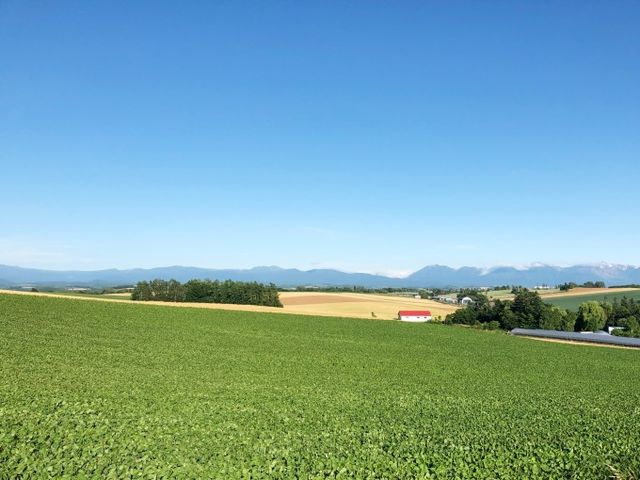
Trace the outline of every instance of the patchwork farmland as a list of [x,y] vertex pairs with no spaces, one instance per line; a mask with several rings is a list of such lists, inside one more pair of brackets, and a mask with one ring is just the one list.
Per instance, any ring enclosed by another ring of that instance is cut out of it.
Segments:
[[[267,307],[252,305],[222,304],[208,303],[152,302],[144,302],[148,304],[156,304],[172,307],[182,307],[229,310],[251,311],[267,313],[291,313],[305,315],[334,316],[357,318],[373,318],[387,320],[396,319],[399,310],[425,309],[431,310],[434,318],[440,316],[443,320],[446,315],[455,311],[458,307],[424,299],[416,299],[412,297],[376,294],[306,292],[283,292],[279,295],[284,308]],[[63,296],[69,298],[86,300],[109,301],[136,303],[131,301],[129,294],[98,295],[75,294],[66,292],[39,293],[8,291],[3,292],[9,294],[43,296],[52,297]]]
[[537,342],[493,332],[431,324],[420,324],[193,308],[180,308],[113,301],[81,301],[69,298],[0,294],[0,478],[82,477],[129,478],[637,478],[640,473],[640,388],[636,380],[640,369],[640,352]]
[[[628,298],[640,299],[640,289],[636,288],[586,288],[578,287],[567,291],[560,291],[556,289],[548,291],[539,291],[541,298],[547,303],[556,305],[562,308],[576,311],[581,303],[588,301],[613,301],[615,297],[619,300],[626,296]],[[514,296],[510,290],[489,290],[486,295],[492,300],[513,300]]]

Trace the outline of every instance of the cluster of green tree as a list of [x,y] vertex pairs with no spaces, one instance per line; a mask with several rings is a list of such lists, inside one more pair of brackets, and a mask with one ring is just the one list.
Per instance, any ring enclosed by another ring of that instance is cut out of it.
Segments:
[[490,302],[485,294],[477,290],[465,289],[459,293],[472,298],[474,302],[466,308],[460,309],[446,317],[445,323],[481,326],[485,328],[500,328],[508,330],[515,328],[538,328],[556,330],[573,331],[577,320],[577,314],[558,307],[545,304],[537,292],[522,288],[517,291],[513,300],[497,300]]
[[431,295],[431,297],[438,296],[446,295],[454,293],[458,290],[457,289],[449,288],[432,288],[434,289],[430,289]]
[[517,291],[513,300],[497,300],[490,302],[485,294],[476,290],[466,289],[461,291],[459,295],[467,296],[475,300],[472,304],[447,316],[444,323],[469,325],[492,329],[502,328],[508,330],[515,328],[524,328],[569,331],[594,331],[603,329],[608,326],[624,327],[613,331],[614,335],[640,337],[640,301],[624,297],[619,301],[616,297],[612,303],[606,302],[590,301],[582,303],[577,312],[569,311],[556,306],[544,303],[537,291],[532,291],[522,288]]
[[612,303],[608,302],[589,301],[581,304],[578,311],[576,326],[576,331],[594,331],[603,329],[606,327],[623,327],[620,329],[615,329],[612,333],[619,336],[640,337],[640,324],[638,320],[640,317],[640,301],[624,297],[619,301],[616,297]]
[[504,284],[506,285],[498,285],[491,288],[491,290],[510,290],[515,287],[514,286]]
[[605,288],[605,282],[601,281],[588,281],[580,285],[579,285],[574,282],[569,282],[559,285],[558,286],[559,290],[563,291],[567,291],[577,287],[586,288]]
[[138,283],[132,293],[132,300],[150,301],[148,300],[175,302],[191,302],[214,303],[240,304],[282,307],[276,286],[272,284],[266,285],[255,282],[235,282],[230,280],[222,281],[202,280],[194,279],[182,284],[176,280],[165,280],[157,279],[150,282],[144,281]]
[[607,314],[607,324],[611,326],[617,326],[624,328],[621,330],[614,330],[612,334],[623,336],[640,337],[640,300],[625,297],[621,299],[615,298],[612,303],[602,302],[601,305]]

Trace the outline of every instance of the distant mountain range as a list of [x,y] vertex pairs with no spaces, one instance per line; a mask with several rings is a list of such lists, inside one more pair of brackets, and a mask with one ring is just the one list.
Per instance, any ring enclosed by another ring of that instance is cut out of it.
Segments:
[[397,278],[361,273],[349,273],[331,269],[315,269],[311,270],[285,269],[273,266],[247,269],[211,269],[177,266],[144,269],[81,271],[55,271],[0,265],[0,286],[38,285],[61,286],[111,286],[132,284],[142,280],[150,280],[155,278],[176,279],[183,282],[195,278],[204,278],[224,280],[271,282],[283,287],[302,286],[332,286],[355,285],[371,288],[394,287],[486,287],[498,285],[515,285],[532,286],[544,284],[552,286],[566,282],[604,281],[607,285],[640,284],[640,267],[625,265],[615,265],[602,263],[594,265],[579,265],[568,267],[537,265],[525,268],[497,267],[486,269],[471,267],[454,268],[437,265],[427,266],[403,278]]

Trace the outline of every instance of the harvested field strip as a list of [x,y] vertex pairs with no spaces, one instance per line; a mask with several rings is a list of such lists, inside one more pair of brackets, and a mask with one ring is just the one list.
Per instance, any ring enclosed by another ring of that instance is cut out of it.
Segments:
[[626,293],[640,292],[640,289],[634,288],[585,288],[580,287],[566,291],[562,291],[546,294],[544,293],[540,295],[546,298],[553,298],[577,296],[596,295],[606,295]]
[[324,295],[313,295],[287,296],[286,293],[279,295],[284,306],[305,305],[331,303],[358,302],[368,301],[367,299],[350,297],[348,296],[326,294]]

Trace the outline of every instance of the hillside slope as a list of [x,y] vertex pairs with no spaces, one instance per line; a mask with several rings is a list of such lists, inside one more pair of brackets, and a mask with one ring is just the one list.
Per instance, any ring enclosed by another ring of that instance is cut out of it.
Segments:
[[540,343],[490,332],[435,325],[178,308],[0,294],[0,462],[6,477],[60,476],[222,478],[299,478],[304,477],[375,478],[604,478],[618,472],[624,475],[640,472],[639,389],[636,379],[640,364],[639,352]]

